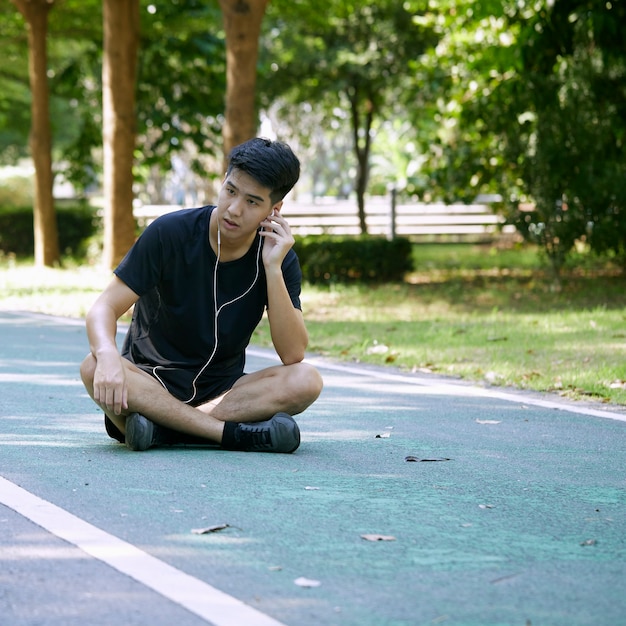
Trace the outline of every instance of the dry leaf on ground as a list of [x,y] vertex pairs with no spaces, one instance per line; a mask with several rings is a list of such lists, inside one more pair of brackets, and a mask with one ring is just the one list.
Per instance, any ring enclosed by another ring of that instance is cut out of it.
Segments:
[[219,524],[203,528],[199,528],[191,529],[192,534],[207,534],[211,533],[218,532],[225,529],[231,526],[228,524]]
[[589,539],[584,541],[579,545],[584,546],[592,546],[597,544],[597,540],[593,539]]
[[315,587],[319,587],[321,584],[321,582],[317,580],[308,579],[304,577],[300,577],[296,579],[295,578],[294,582],[297,586],[310,588]]
[[379,541],[395,541],[396,539],[394,536],[377,534],[362,534],[360,537],[368,541],[376,542]]

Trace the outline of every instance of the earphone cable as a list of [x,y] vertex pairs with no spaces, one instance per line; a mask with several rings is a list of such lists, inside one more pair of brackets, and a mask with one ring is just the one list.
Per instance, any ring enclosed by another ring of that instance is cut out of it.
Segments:
[[[218,343],[219,327],[218,322],[219,316],[223,309],[245,297],[254,287],[259,277],[260,271],[260,258],[263,242],[263,238],[259,236],[259,241],[256,254],[256,272],[252,283],[245,292],[218,307],[218,298],[217,287],[218,269],[221,253],[221,246],[219,225],[218,224],[217,241],[217,257],[214,269],[213,282],[214,324],[214,346],[211,354],[206,362],[192,381],[192,388],[193,392],[190,398],[183,402],[188,403],[193,401],[197,394],[197,382],[214,358],[218,348]],[[164,369],[168,369],[163,366],[155,366],[152,373],[167,391],[167,387],[163,381],[156,372],[157,368]]]

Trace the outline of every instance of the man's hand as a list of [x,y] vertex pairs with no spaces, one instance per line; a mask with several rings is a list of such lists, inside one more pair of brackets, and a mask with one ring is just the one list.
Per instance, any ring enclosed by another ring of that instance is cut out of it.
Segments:
[[113,411],[115,415],[119,415],[128,408],[127,399],[128,391],[127,387],[125,370],[123,365],[122,358],[117,351],[110,350],[100,353],[96,358],[96,366],[93,383],[94,400],[105,410]]
[[287,221],[278,211],[275,211],[260,224],[263,228],[260,234],[265,240],[262,253],[263,261],[266,270],[272,268],[280,270],[283,261],[288,252],[294,245],[295,241]]
[[117,415],[128,409],[128,393],[125,366],[116,344],[117,321],[140,297],[115,275],[112,280],[96,301],[88,313],[86,321],[87,332],[91,353],[96,361],[93,382],[93,398],[104,409]]

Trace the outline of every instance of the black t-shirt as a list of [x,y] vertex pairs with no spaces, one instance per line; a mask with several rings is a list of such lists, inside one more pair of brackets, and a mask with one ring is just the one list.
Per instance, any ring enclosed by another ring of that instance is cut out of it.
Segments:
[[[184,401],[191,401],[199,395],[207,395],[198,390],[220,386],[219,379],[232,381],[243,374],[246,347],[267,306],[266,278],[261,255],[263,240],[258,234],[250,249],[242,258],[228,262],[219,262],[209,243],[209,219],[214,206],[181,210],[160,217],[147,228],[117,268],[114,273],[140,297],[134,308],[133,317],[122,351],[123,356],[157,378],[174,395]],[[300,309],[301,272],[296,253],[290,249],[282,264],[283,276],[294,307]],[[213,296],[217,276],[217,303]]]

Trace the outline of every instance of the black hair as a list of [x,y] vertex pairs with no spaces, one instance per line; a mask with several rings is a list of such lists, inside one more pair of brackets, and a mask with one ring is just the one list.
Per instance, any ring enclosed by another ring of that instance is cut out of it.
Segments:
[[273,204],[280,202],[296,183],[300,175],[300,162],[288,145],[284,143],[263,138],[255,138],[234,147],[229,156],[227,174],[236,169],[245,172],[266,188],[270,189],[270,197]]

